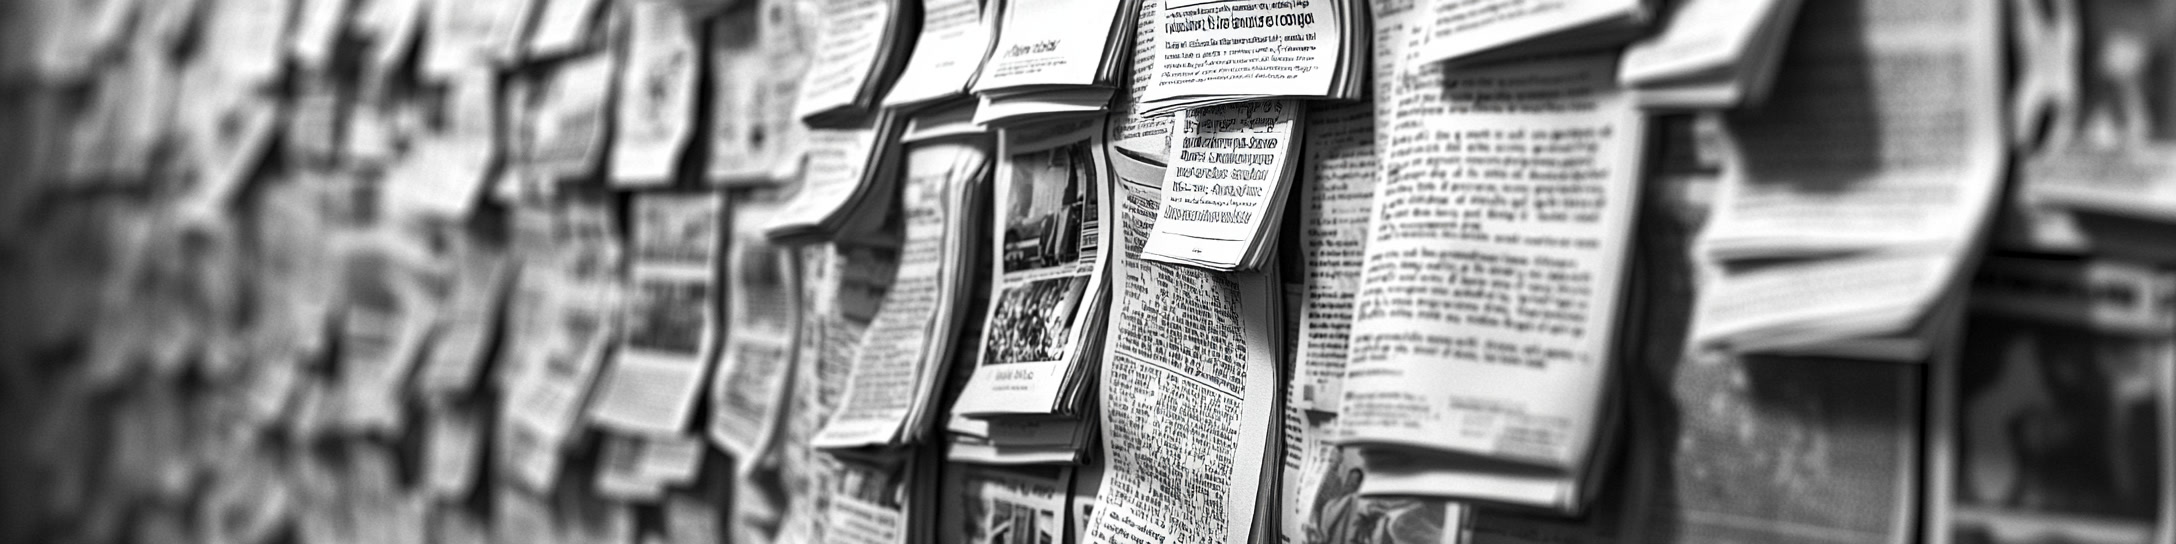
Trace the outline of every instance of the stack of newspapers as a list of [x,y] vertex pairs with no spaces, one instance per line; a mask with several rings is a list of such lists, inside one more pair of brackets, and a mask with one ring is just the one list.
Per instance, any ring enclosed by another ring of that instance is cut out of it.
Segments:
[[811,58],[813,62],[804,73],[795,107],[795,115],[813,126],[830,126],[854,123],[869,116],[907,62],[915,23],[914,4],[898,0],[822,0],[822,22]]
[[1151,6],[1143,10],[1150,27],[1141,29],[1139,39],[1147,41],[1156,58],[1147,66],[1146,89],[1137,99],[1145,115],[1162,115],[1196,107],[1284,98],[1355,99],[1361,95],[1370,40],[1364,3],[1358,0],[1333,0],[1259,3],[1193,2],[1178,0],[1142,0]]
[[987,137],[977,132],[948,130],[944,124],[924,124],[925,130],[905,137],[905,174],[900,187],[899,202],[905,238],[895,282],[860,342],[862,347],[853,360],[841,405],[811,442],[821,448],[889,447],[921,442],[940,413],[937,402],[965,315],[965,293],[976,277],[969,268],[981,243],[983,198],[991,164]]
[[[1772,96],[1762,107],[1707,116],[1723,170],[1712,213],[1696,243],[1703,285],[1693,322],[1695,342],[1739,351],[1813,353],[1879,360],[1922,361],[1956,301],[1986,237],[1984,229],[2002,189],[2007,160],[2003,112],[2000,8],[1963,0],[1947,0],[1937,9],[1917,0],[1854,0],[1805,4]],[[1942,58],[1952,69],[1926,70],[1927,58]],[[1864,74],[1849,78],[1825,77],[1841,73]]]
[[1118,2],[1098,0],[999,1],[998,34],[972,90],[981,102],[974,122],[985,125],[1001,126],[1107,111],[1125,67],[1133,25],[1132,8],[1138,0]]
[[[992,216],[999,219],[988,242],[994,258],[989,310],[976,365],[953,410],[961,418],[990,420],[980,437],[993,446],[1028,446],[1077,454],[1088,435],[1080,417],[1091,392],[1110,289],[1107,284],[1111,249],[1107,239],[1110,170],[1106,159],[1104,119],[1095,117],[1078,121],[1000,131],[998,167]],[[953,432],[976,438],[984,423],[955,422]],[[1004,434],[1024,426],[1051,431],[1047,433]]]
[[964,95],[978,73],[991,45],[992,29],[988,24],[984,3],[977,0],[930,0],[922,4],[920,35],[914,45],[912,57],[882,102],[887,107],[906,107],[940,101]]
[[1620,45],[1646,33],[1655,11],[1652,0],[1570,0],[1510,8],[1505,3],[1458,0],[1425,0],[1415,7],[1420,23],[1420,39],[1410,50],[1422,62],[1447,62],[1465,65],[1596,49]]
[[[1378,101],[1396,103],[1391,122],[1376,122],[1383,160],[1359,276],[1335,442],[1355,450],[1366,472],[1362,495],[1443,497],[1475,504],[1567,513],[1581,512],[1598,486],[1621,414],[1615,382],[1626,359],[1618,331],[1626,303],[1644,146],[1645,116],[1615,84],[1615,54],[1601,52],[1451,70],[1438,63],[1404,62],[1397,66],[1400,84]],[[1484,167],[1514,158],[1532,166],[1515,169]],[[1451,91],[1477,87],[1492,88],[1486,94]]]
[[1625,53],[1619,72],[1621,84],[1632,89],[1634,101],[1649,109],[1717,110],[1759,105],[1772,86],[1802,0],[1690,0],[1673,7],[1661,31],[1632,45]]

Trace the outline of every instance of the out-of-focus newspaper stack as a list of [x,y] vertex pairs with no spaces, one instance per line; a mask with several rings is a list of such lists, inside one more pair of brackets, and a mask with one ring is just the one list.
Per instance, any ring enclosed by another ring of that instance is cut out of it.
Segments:
[[953,432],[970,443],[989,447],[985,460],[1001,457],[1008,447],[1045,461],[1058,454],[1072,461],[1086,445],[1090,426],[1082,416],[1092,388],[1109,295],[1110,172],[1107,161],[1102,117],[1066,123],[1000,131],[998,172],[992,217],[1001,218],[988,242],[994,254],[991,302],[975,368],[954,408]]
[[1644,116],[1615,85],[1613,54],[1590,54],[1452,70],[1439,63],[1401,62],[1393,104],[1377,122],[1382,170],[1355,300],[1356,309],[1338,412],[1341,445],[1356,449],[1366,472],[1362,495],[1419,495],[1566,513],[1580,512],[1595,491],[1621,417],[1614,380],[1623,361],[1618,332],[1624,307],[1646,127]]
[[692,419],[723,332],[715,305],[723,210],[718,195],[708,192],[673,193],[652,191],[633,198],[633,254],[623,333],[609,369],[601,374],[588,416],[599,426],[622,432],[661,435],[681,432]]
[[822,0],[818,18],[820,22],[810,65],[799,86],[799,95],[794,105],[794,115],[814,126],[855,125],[877,110],[877,104],[906,63],[917,18],[917,4],[896,0]]
[[1098,0],[999,1],[997,36],[973,88],[981,103],[974,122],[985,125],[1015,125],[1037,120],[1107,111],[1128,61],[1135,19],[1129,16],[1141,0],[1110,1]]
[[1181,111],[1175,127],[1179,141],[1162,189],[1161,210],[1142,255],[1149,260],[1227,271],[1259,268],[1274,251],[1293,180],[1299,144],[1301,108],[1298,102],[1282,100],[1222,105]]
[[1102,448],[1106,471],[1093,511],[1087,516],[1084,542],[1176,542],[1238,544],[1277,541],[1277,525],[1260,521],[1274,518],[1279,499],[1276,486],[1283,436],[1277,423],[1281,397],[1281,289],[1274,266],[1261,271],[1218,272],[1149,261],[1139,257],[1161,201],[1164,168],[1122,156],[1113,158],[1113,214],[1121,252],[1114,252],[1114,297],[1101,374]]
[[1145,115],[1162,115],[1203,106],[1282,98],[1358,99],[1365,81],[1367,44],[1371,41],[1363,3],[1358,0],[1309,0],[1249,3],[1142,0],[1155,6],[1154,28],[1143,32],[1155,54],[1144,95],[1138,97]]
[[975,418],[960,416],[955,412],[946,427],[950,444],[946,457],[950,461],[992,465],[1076,465],[1089,460],[1098,428],[1093,413],[1046,416],[994,416]]
[[1771,89],[1802,0],[1684,0],[1673,7],[1661,31],[1632,45],[1626,52],[1619,70],[1620,83],[1632,90],[1633,100],[1645,108],[1667,110],[1703,110],[1758,106]]
[[2176,79],[2169,76],[2168,60],[2176,57],[2176,35],[2167,31],[2176,21],[2176,7],[2165,3],[2097,0],[2071,3],[2014,5],[2015,32],[2011,34],[2011,49],[2020,53],[2011,113],[2013,143],[2020,146],[2015,193],[2019,202],[2001,245],[2042,252],[2085,253],[2145,261],[2176,262],[2176,246],[2166,243],[2176,229]]
[[[1054,543],[1075,542],[1068,527],[1078,525],[1072,519],[1076,473],[1083,472],[1072,467],[991,467],[955,463],[945,465],[943,489],[959,493],[949,498],[938,521],[938,542],[955,543],[1045,542]],[[970,519],[979,513],[987,519]]]
[[973,274],[969,269],[981,244],[983,196],[990,172],[989,143],[982,134],[937,124],[909,137],[905,145],[906,165],[900,199],[905,236],[897,279],[861,342],[862,348],[853,361],[842,404],[811,442],[821,448],[881,447],[921,442],[941,413],[936,404],[940,386],[945,383],[964,315],[965,291],[973,286]]
[[875,232],[879,230],[874,223],[885,217],[881,211],[892,204],[902,158],[898,139],[905,122],[891,110],[884,110],[862,125],[849,128],[810,129],[802,178],[794,195],[776,216],[767,232],[775,242],[793,244],[835,239],[847,232]]
[[[1997,255],[1986,260],[1972,286],[1971,316],[1960,339],[1963,356],[1938,368],[1935,408],[1939,430],[1926,465],[1937,473],[1930,490],[1926,542],[2012,542],[2055,541],[2166,542],[2176,535],[2176,458],[2167,452],[2176,432],[2176,276],[2164,268],[2110,259],[2060,259]],[[2061,440],[2051,440],[2047,432],[2061,432]]]
[[1547,2],[1486,2],[1467,0],[1425,0],[1418,3],[1413,28],[1421,34],[1411,50],[1420,62],[1448,62],[1461,65],[1595,49],[1623,43],[1640,36],[1654,17],[1653,0],[1571,0]]
[[1773,96],[1765,106],[1716,117],[1724,173],[1713,213],[1694,250],[1704,262],[1693,336],[1698,344],[1742,351],[1805,352],[1885,360],[1922,360],[1932,351],[1926,340],[1941,327],[1930,316],[1954,294],[1975,259],[2003,179],[2007,153],[2001,122],[2000,9],[1975,1],[1855,0],[1806,4]]

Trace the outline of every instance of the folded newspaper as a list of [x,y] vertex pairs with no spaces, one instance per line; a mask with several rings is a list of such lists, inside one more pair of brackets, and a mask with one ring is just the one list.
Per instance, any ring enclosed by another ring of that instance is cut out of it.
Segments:
[[1433,496],[1577,513],[1587,500],[1617,413],[1612,381],[1620,364],[1618,336],[1644,146],[1645,118],[1615,85],[1613,56],[1589,55],[1453,71],[1438,64],[1404,63],[1394,118],[1376,140],[1387,144],[1361,276],[1341,404],[1341,444],[1357,448],[1370,474],[1360,493]]
[[2167,451],[2176,430],[2176,311],[2176,277],[2165,269],[2115,260],[2063,260],[2014,256],[1990,257],[1974,281],[1971,317],[1960,340],[1964,355],[1943,368],[1935,406],[1943,449],[1929,453],[1930,470],[1939,471],[1938,486],[1928,491],[1927,542],[2003,542],[2058,541],[2164,542],[2176,536],[2176,460]]
[[[1975,261],[2004,178],[2008,147],[2003,138],[1999,6],[1970,1],[1857,0],[1805,5],[1773,97],[1762,108],[1733,111],[1721,117],[1723,175],[1712,214],[1698,240],[1704,287],[1695,317],[1695,341],[1742,351],[1849,352],[1900,360],[1922,360],[1930,352],[1928,316],[1954,294]],[[1823,77],[1842,72],[1867,74],[1863,77]]]
[[1140,1],[1066,0],[1032,1],[997,1],[997,38],[972,89],[981,103],[974,122],[986,125],[1008,125],[1108,111],[1130,49],[1125,47],[1133,30],[1132,8]]
[[1154,6],[1153,29],[1143,33],[1157,57],[1147,67],[1145,94],[1138,97],[1144,115],[1162,115],[1205,106],[1286,98],[1303,99],[1351,99],[1360,97],[1366,74],[1364,59],[1371,37],[1363,1],[1357,0],[1311,0],[1247,3],[1140,0]]
[[822,0],[817,36],[793,106],[795,116],[814,126],[854,126],[878,111],[878,103],[906,64],[913,37],[907,34],[914,28],[913,7],[900,0]]

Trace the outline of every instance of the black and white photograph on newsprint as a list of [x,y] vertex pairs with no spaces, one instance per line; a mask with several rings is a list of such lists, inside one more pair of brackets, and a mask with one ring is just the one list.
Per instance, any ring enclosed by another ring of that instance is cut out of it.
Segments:
[[1097,222],[1095,195],[1098,181],[1090,139],[1050,149],[1010,156],[1014,168],[1011,189],[1011,207],[1005,211],[1003,264],[1006,272],[1057,267],[1077,261],[1084,251],[1093,251],[1093,247],[1084,247],[1083,231],[1092,231]]

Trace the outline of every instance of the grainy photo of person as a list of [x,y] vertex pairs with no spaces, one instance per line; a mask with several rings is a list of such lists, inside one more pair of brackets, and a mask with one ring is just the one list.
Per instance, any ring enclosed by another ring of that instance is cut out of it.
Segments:
[[1013,173],[1004,234],[1003,263],[1005,272],[1046,268],[1077,261],[1083,250],[1083,227],[1095,223],[1094,192],[1097,183],[1090,140],[1085,140],[1048,150],[1019,154],[1012,157]]
[[709,287],[706,282],[694,279],[647,278],[638,281],[628,318],[628,346],[640,350],[692,356],[699,354],[708,319]]
[[1040,280],[1006,290],[998,301],[992,316],[990,338],[982,359],[984,365],[1057,360],[1064,355],[1073,329],[1075,316],[1088,287],[1089,278],[1084,275]]
[[[2144,542],[2155,532],[2163,495],[2164,419],[2159,415],[2172,353],[2167,339],[2138,337],[2010,319],[1982,318],[1972,321],[1959,395],[1960,407],[1956,542],[1967,544],[2023,542]],[[2084,535],[2136,535],[2138,539],[2087,539]],[[2067,535],[2052,541],[2019,535]]]

